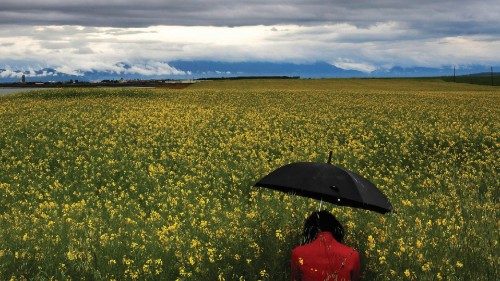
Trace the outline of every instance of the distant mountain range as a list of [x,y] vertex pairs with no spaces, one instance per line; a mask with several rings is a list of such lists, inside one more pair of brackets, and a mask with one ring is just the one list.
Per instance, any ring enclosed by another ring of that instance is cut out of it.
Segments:
[[[67,81],[71,80],[88,81],[127,79],[186,79],[216,77],[259,76],[299,76],[303,78],[327,78],[336,77],[340,78],[355,77],[420,77],[453,76],[453,66],[437,68],[423,67],[394,67],[386,69],[380,69],[370,72],[343,69],[325,62],[318,62],[306,64],[275,62],[240,62],[196,61],[177,60],[166,63],[133,64],[121,62],[111,66],[106,70],[78,71],[72,74],[65,73],[52,68],[13,70],[6,67],[0,69],[0,82],[18,82],[24,73],[27,82]],[[477,65],[458,67],[455,75],[460,75],[485,72],[489,70],[489,66]]]

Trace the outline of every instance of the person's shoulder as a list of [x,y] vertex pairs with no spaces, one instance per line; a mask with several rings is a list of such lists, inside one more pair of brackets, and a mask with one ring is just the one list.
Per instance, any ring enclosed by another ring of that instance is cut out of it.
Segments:
[[339,249],[342,253],[346,255],[351,256],[354,258],[360,257],[359,256],[359,252],[355,249],[344,244],[340,243],[339,244]]
[[294,248],[293,247],[292,254],[293,254],[302,253],[300,252],[306,251],[307,251],[307,250],[310,246],[307,244],[303,244],[305,245],[299,245]]
[[355,249],[351,247],[346,246],[346,248],[345,255],[350,264],[352,264],[353,267],[359,267],[361,262],[361,257],[359,252]]
[[292,249],[292,256],[299,257],[308,256],[306,255],[311,255],[311,253],[316,252],[316,248],[313,243],[306,243],[308,244],[299,245]]

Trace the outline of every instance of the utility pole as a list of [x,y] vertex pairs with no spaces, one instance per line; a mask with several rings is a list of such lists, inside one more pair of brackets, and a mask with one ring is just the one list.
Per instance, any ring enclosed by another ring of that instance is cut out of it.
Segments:
[[453,82],[456,82],[456,69],[455,68],[457,67],[454,66],[453,80]]

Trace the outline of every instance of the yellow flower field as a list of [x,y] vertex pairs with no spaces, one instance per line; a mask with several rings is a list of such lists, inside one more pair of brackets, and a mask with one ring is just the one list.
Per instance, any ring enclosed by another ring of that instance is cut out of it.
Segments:
[[396,212],[386,215],[323,203],[346,226],[348,243],[362,253],[363,275],[365,280],[493,280],[499,276],[500,261],[499,230],[500,88],[448,83],[436,80],[372,79],[331,80],[263,80],[202,82],[181,90],[157,89],[65,89],[17,94],[0,98],[0,280],[65,279],[110,280],[139,279],[156,280],[288,280],[290,251],[299,241],[304,218],[319,206],[320,202],[251,186],[261,177],[279,166],[296,161],[327,161],[328,151],[333,150],[332,163],[348,168],[370,179],[388,196]]

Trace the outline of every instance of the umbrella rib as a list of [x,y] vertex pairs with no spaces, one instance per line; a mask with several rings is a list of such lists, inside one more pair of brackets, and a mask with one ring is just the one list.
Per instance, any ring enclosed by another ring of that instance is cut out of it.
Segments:
[[[346,173],[349,177],[348,177],[354,184],[354,186],[358,186],[358,185],[364,188],[364,186],[363,184],[358,182],[356,178],[350,172],[345,169],[338,167],[338,168]],[[361,198],[362,201],[360,202],[362,206],[366,206],[365,199],[362,194],[356,187],[354,190],[358,195],[360,199]]]

